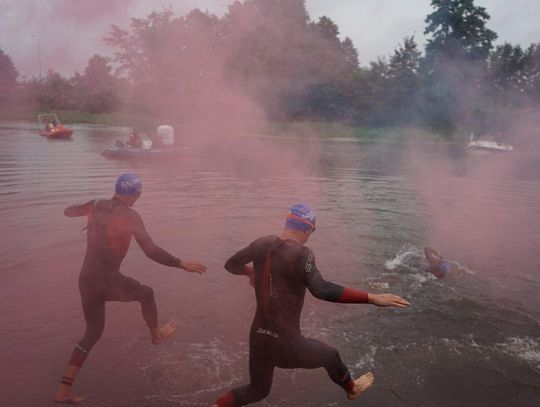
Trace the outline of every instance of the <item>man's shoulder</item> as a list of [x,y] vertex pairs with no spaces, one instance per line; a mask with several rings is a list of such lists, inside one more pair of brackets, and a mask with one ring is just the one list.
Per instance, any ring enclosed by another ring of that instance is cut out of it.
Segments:
[[276,235],[266,235],[258,238],[251,243],[251,245],[259,247],[259,246],[263,246],[272,244],[272,242],[274,242],[277,237]]

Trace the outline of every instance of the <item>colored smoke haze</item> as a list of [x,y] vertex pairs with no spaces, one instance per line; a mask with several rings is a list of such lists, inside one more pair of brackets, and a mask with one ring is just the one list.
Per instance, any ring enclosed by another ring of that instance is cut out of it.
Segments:
[[[427,240],[424,244],[437,248],[443,255],[497,278],[496,266],[504,258],[530,264],[531,269],[514,271],[516,276],[527,276],[540,265],[537,253],[540,238],[537,232],[526,234],[517,231],[531,230],[524,227],[538,216],[532,201],[523,200],[513,203],[509,200],[512,190],[527,195],[527,190],[534,187],[540,175],[540,147],[538,133],[540,128],[539,113],[533,109],[528,109],[501,126],[516,149],[511,153],[493,153],[487,156],[468,155],[464,157],[460,149],[454,154],[443,153],[440,148],[412,145],[404,152],[400,166],[411,175],[411,180],[425,204],[426,212],[422,216],[427,232]],[[463,143],[458,149],[465,148]]]

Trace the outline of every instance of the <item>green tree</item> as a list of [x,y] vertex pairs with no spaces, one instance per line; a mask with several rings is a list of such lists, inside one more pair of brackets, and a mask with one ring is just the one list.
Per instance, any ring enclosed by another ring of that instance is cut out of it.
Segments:
[[527,87],[529,91],[529,95],[537,102],[535,103],[540,103],[540,44],[532,44],[527,51],[528,56],[526,66],[526,73]]
[[48,69],[45,79],[40,82],[37,98],[38,105],[41,110],[71,110],[76,108],[76,104],[73,92],[73,84],[67,79],[63,77],[58,73]]
[[528,85],[527,74],[528,62],[533,51],[532,47],[524,51],[520,45],[514,46],[508,43],[496,47],[490,55],[489,59],[488,80],[500,102],[502,102],[511,94],[517,94],[525,92]]
[[389,121],[395,123],[411,123],[415,121],[416,117],[416,105],[420,82],[419,72],[421,61],[421,53],[413,36],[404,38],[403,44],[398,47],[390,58],[388,66],[388,78],[387,91],[385,97],[387,102],[384,108]]
[[486,26],[490,17],[485,8],[474,5],[474,0],[432,0],[431,5],[436,9],[426,17],[427,26],[424,32],[429,38],[426,47],[426,57],[429,65],[437,65],[441,58],[448,59],[486,60],[493,45],[493,41],[497,38],[497,34]]
[[18,73],[13,62],[11,58],[0,49],[0,102],[5,102],[10,100],[9,96],[15,87],[17,81]]
[[474,127],[476,122],[484,116],[482,112],[483,98],[485,92],[483,80],[489,53],[497,36],[495,32],[487,28],[489,15],[484,7],[476,6],[473,0],[432,0],[431,4],[435,10],[427,16],[425,34],[429,36],[426,48],[426,55],[421,66],[423,87],[421,94],[423,98],[421,102],[422,111],[427,123],[449,133],[457,126]]
[[353,72],[359,69],[359,60],[358,53],[356,49],[353,44],[352,40],[348,37],[347,37],[342,41],[341,46],[343,54],[344,61],[347,68],[350,72]]
[[167,115],[183,113],[188,116],[188,111],[207,108],[210,112],[213,101],[211,90],[222,73],[220,59],[223,51],[219,46],[218,18],[195,9],[185,17],[175,18],[171,10],[166,9],[160,12],[153,12],[145,18],[133,19],[127,31],[114,25],[105,40],[110,45],[116,48],[115,60],[119,66],[119,74],[127,76],[133,87],[129,98],[131,107],[136,110],[156,113],[160,112]]
[[95,54],[89,61],[83,75],[77,74],[70,80],[74,87],[74,93],[78,95],[77,109],[87,112],[95,113],[112,112],[119,109],[120,104],[118,80],[111,74],[112,68],[109,63],[109,59]]

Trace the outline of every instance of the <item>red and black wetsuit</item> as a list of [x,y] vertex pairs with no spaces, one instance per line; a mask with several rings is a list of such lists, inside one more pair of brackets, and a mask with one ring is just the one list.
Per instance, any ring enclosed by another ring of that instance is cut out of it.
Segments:
[[144,285],[132,278],[122,275],[119,270],[121,263],[127,252],[133,235],[146,256],[159,263],[168,266],[179,266],[180,260],[159,247],[154,243],[146,230],[139,214],[116,199],[106,200],[90,201],[82,205],[77,205],[67,208],[65,212],[65,216],[88,216],[87,248],[79,279],[79,286],[86,325],[86,332],[76,347],[69,365],[81,366],[88,353],[103,333],[105,322],[105,301],[140,302],[144,320],[150,328],[156,328],[158,324],[157,311],[152,288]]
[[[306,286],[315,297],[328,301],[339,302],[368,303],[367,293],[346,288],[324,280],[316,267],[312,250],[292,240],[283,240],[276,236],[267,236],[259,239],[230,258],[224,267],[233,274],[248,275],[252,273],[257,302],[257,308],[250,332],[250,349],[249,364],[251,383],[234,389],[220,398],[216,403],[221,407],[240,406],[258,401],[266,397],[270,391],[274,368],[314,368],[325,367],[332,381],[348,390],[354,385],[348,370],[343,363],[337,350],[320,341],[302,336],[300,328],[300,317],[303,306]],[[251,262],[254,266],[253,270],[245,265]]]

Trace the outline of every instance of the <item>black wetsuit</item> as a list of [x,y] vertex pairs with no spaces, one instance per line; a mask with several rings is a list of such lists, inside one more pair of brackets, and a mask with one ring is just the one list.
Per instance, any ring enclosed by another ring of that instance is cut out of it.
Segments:
[[[256,294],[257,308],[250,332],[250,349],[249,364],[251,384],[236,388],[219,399],[216,403],[221,407],[240,406],[258,401],[266,397],[271,387],[274,368],[314,368],[325,367],[332,381],[348,390],[353,383],[348,370],[341,360],[338,351],[322,342],[302,336],[300,328],[300,317],[303,306],[306,286],[315,297],[325,300],[336,302],[368,302],[367,293],[352,290],[324,280],[316,267],[312,250],[292,240],[283,240],[276,236],[267,236],[259,239],[230,258],[224,267],[233,274],[253,274],[252,279]],[[255,265],[253,269],[244,266],[251,262]]]
[[65,212],[65,216],[88,216],[87,239],[87,248],[79,280],[79,287],[86,324],[86,332],[76,348],[71,360],[70,365],[81,366],[87,354],[103,333],[105,321],[105,301],[140,301],[144,319],[150,328],[156,328],[158,324],[157,317],[157,309],[154,299],[153,290],[134,279],[123,275],[119,271],[120,265],[128,250],[132,235],[146,255],[153,260],[166,266],[179,266],[180,260],[154,244],[145,228],[141,216],[117,199],[110,200],[90,201],[82,205],[77,205],[67,208]]

